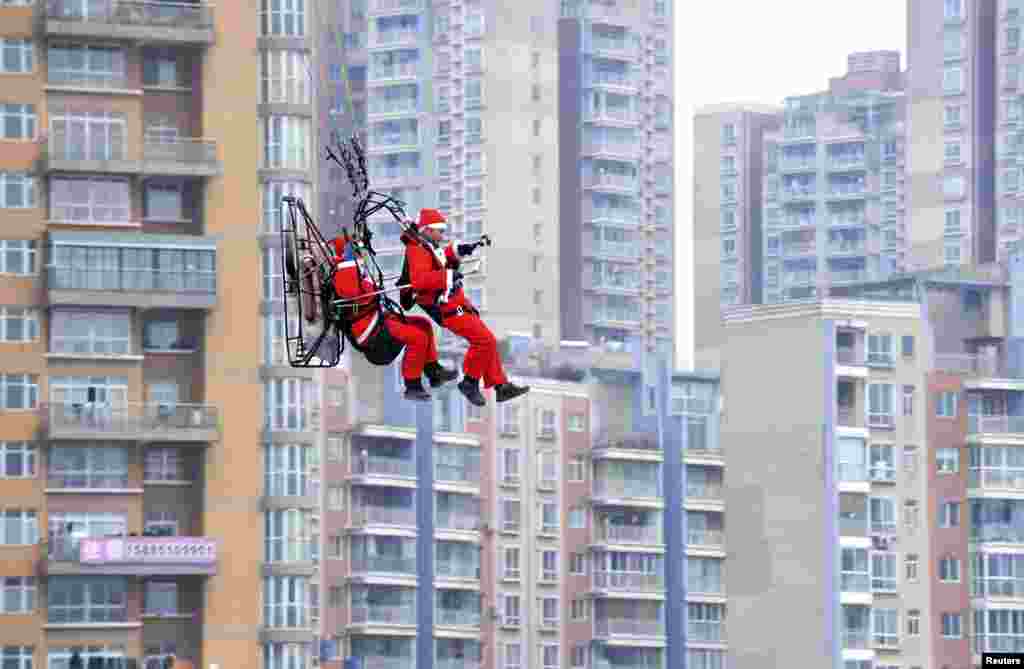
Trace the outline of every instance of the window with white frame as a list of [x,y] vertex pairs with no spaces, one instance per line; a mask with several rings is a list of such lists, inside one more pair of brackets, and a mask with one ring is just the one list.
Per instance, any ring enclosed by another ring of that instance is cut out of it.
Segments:
[[93,311],[60,308],[53,310],[50,322],[50,353],[98,355],[126,355],[130,354],[131,328],[131,317],[128,311]]
[[939,508],[939,527],[946,528],[958,527],[960,524],[960,503],[956,501],[948,501],[941,504]]
[[[36,577],[30,576],[9,576],[0,578],[0,614],[23,614],[34,613],[36,609],[37,587]],[[8,665],[5,661],[2,666],[7,669]]]
[[891,482],[895,481],[895,457],[894,446],[890,444],[872,444],[870,448],[870,476],[873,481],[882,481]]
[[957,473],[959,470],[959,448],[953,447],[944,447],[936,449],[936,458],[937,472],[945,474],[952,473]]
[[266,496],[279,497],[305,497],[313,494],[316,482],[312,471],[317,464],[315,459],[316,453],[312,446],[296,444],[272,444],[265,447],[265,460],[264,469],[265,475],[264,488]]
[[918,574],[919,558],[917,554],[913,553],[907,553],[904,560],[905,566],[905,577],[907,582],[916,582],[918,579]]
[[13,343],[20,343],[38,341],[40,337],[39,314],[38,309],[15,307],[0,307],[0,342]]
[[501,600],[500,605],[501,624],[505,626],[519,626],[521,623],[521,600],[519,594],[499,594]]
[[868,337],[868,344],[867,361],[869,364],[882,365],[892,365],[894,361],[893,342],[893,338],[891,334],[870,334]]
[[560,528],[559,508],[557,502],[543,501],[538,503],[539,511],[539,525],[538,529],[541,533],[548,534],[556,534]]
[[906,635],[912,637],[920,636],[921,622],[921,613],[919,609],[909,609],[906,614]]
[[895,609],[871,608],[872,620],[873,641],[875,647],[893,647],[897,645],[899,637],[898,618],[898,611]]
[[871,554],[871,587],[874,592],[895,592],[897,585],[897,557],[895,553],[887,552],[875,552]]
[[149,536],[168,537],[179,536],[180,532],[180,526],[177,513],[173,511],[149,511],[145,513],[144,522],[144,533]]
[[0,274],[9,274],[23,276],[35,275],[38,271],[38,257],[37,242],[33,240],[0,240]]
[[483,174],[485,169],[484,165],[485,165],[482,152],[476,151],[472,152],[466,152],[464,172],[466,176],[478,176]]
[[869,501],[869,511],[872,533],[889,534],[895,533],[896,525],[895,500],[885,497],[872,497]]
[[943,195],[948,199],[961,199],[965,196],[966,182],[964,177],[960,175],[948,175],[943,180]]
[[479,144],[482,142],[482,128],[483,122],[481,118],[477,116],[468,116],[465,120],[464,143],[468,145]]
[[330,485],[327,487],[326,502],[325,507],[330,511],[344,511],[344,490],[343,486],[337,485]]
[[500,471],[501,481],[507,483],[514,483],[520,481],[520,450],[517,448],[504,448],[500,450]]
[[583,529],[586,525],[586,510],[581,506],[574,506],[569,508],[568,517],[568,526],[572,529]]
[[35,106],[30,104],[0,104],[0,139],[13,140],[36,140],[37,118]]
[[960,582],[961,578],[961,563],[959,559],[953,556],[942,556],[939,561],[939,580],[943,582]]
[[573,669],[583,669],[588,666],[589,648],[587,644],[575,644],[571,652],[570,665]]
[[260,13],[261,27],[261,34],[265,36],[285,36],[300,37],[306,35],[306,17],[305,6],[306,0],[262,0]]
[[954,243],[948,243],[944,245],[944,262],[948,264],[960,264],[962,257],[962,248],[960,242],[958,241]]
[[942,82],[943,84],[943,92],[947,95],[956,95],[963,92],[963,67],[959,66],[949,66],[944,69]]
[[48,49],[47,59],[48,83],[54,85],[82,86],[92,88],[127,88],[125,50],[119,47],[90,44],[51,44]]
[[145,483],[168,482],[185,482],[189,480],[185,470],[185,462],[180,448],[170,447],[148,447],[145,454],[144,469],[144,479]]
[[558,550],[543,550],[541,556],[541,580],[544,582],[556,582],[558,579]]
[[465,207],[480,207],[484,205],[484,190],[482,186],[478,185],[467,185],[465,189]]
[[0,172],[0,208],[7,209],[26,209],[36,207],[36,190],[34,177],[27,173],[17,172]]
[[944,143],[944,162],[947,164],[959,164],[962,160],[961,152],[962,148],[962,141],[958,139],[956,140],[949,140]]
[[[311,652],[312,645],[307,643],[284,643],[277,642],[263,644],[263,655],[264,661],[262,669],[307,669],[313,666],[311,660]],[[147,667],[144,669],[163,669],[163,665],[154,668]]]
[[47,487],[67,489],[124,489],[128,487],[128,453],[126,449],[104,445],[99,447],[57,446],[52,448],[49,455]]
[[265,428],[271,430],[298,431],[317,429],[313,419],[318,410],[318,400],[316,392],[316,382],[311,380],[293,379],[272,379],[264,382],[265,410],[264,420]]
[[465,72],[479,72],[483,70],[484,64],[482,47],[466,47],[463,52],[464,66]]
[[499,430],[501,434],[508,435],[515,435],[519,434],[519,407],[515,405],[511,405],[506,403],[499,408]]
[[0,479],[31,479],[37,476],[38,450],[36,446],[28,442],[0,442]]
[[517,580],[521,578],[520,555],[520,547],[507,546],[503,548],[502,559],[502,578],[509,580]]
[[502,647],[503,651],[502,656],[502,663],[500,669],[522,669],[522,644],[518,641],[513,642],[505,642]]
[[936,406],[937,406],[936,413],[937,417],[955,418],[957,414],[958,393],[954,391],[946,391],[938,394]]
[[162,616],[179,614],[178,584],[174,581],[154,580],[145,580],[144,585],[144,614]]
[[868,424],[872,427],[892,427],[894,423],[893,385],[885,383],[869,383],[868,388]]
[[55,157],[67,160],[96,160],[100,161],[123,160],[126,154],[127,119],[124,113],[100,111],[87,112],[57,107],[49,109],[49,148]]
[[308,203],[311,202],[311,189],[309,184],[300,182],[282,181],[268,181],[263,184],[263,193],[262,220],[264,233],[280,233],[286,205],[282,202],[285,196],[297,197]]
[[53,178],[50,183],[50,220],[54,222],[82,224],[125,224],[130,222],[131,214],[131,190],[128,180],[112,178]]
[[88,623],[127,623],[127,601],[128,581],[126,577],[95,576],[85,577],[64,576],[49,579],[47,586],[47,602],[48,624]]
[[310,166],[311,126],[311,119],[295,116],[271,115],[262,121],[264,142],[263,167],[277,169],[307,170]]
[[558,453],[554,451],[543,451],[538,454],[538,486],[543,489],[554,489],[558,482],[557,461]]
[[959,209],[950,209],[945,212],[945,218],[944,233],[948,235],[958,235],[962,232],[961,221],[961,213]]
[[940,623],[941,621],[941,634],[943,638],[962,638],[962,614],[958,612],[946,612],[941,614]]
[[587,571],[587,553],[571,553],[568,570],[570,575],[586,575]]
[[[284,562],[302,562],[312,560],[312,512],[295,509],[264,511],[264,560],[271,563]],[[328,541],[329,550],[334,542]],[[335,557],[341,557],[340,553]]]
[[586,462],[584,456],[573,456],[568,462],[567,480],[571,482],[582,482],[586,480]]
[[485,27],[484,14],[480,11],[467,11],[465,19],[465,26],[464,28],[466,38],[482,37]]
[[154,221],[178,222],[185,220],[186,207],[185,198],[185,186],[180,182],[170,182],[148,181],[145,186],[144,217],[145,221]]
[[[556,626],[559,621],[559,598],[556,596],[545,596],[540,598],[542,626]],[[557,663],[553,666],[558,667]]]
[[308,53],[300,50],[271,50],[262,52],[260,60],[261,103],[282,103],[300,105],[308,105],[311,101],[310,88],[308,83],[310,66]]
[[568,418],[568,430],[571,432],[581,432],[585,430],[585,418],[583,414],[577,413],[571,413]]
[[584,621],[589,619],[590,607],[590,600],[582,598],[576,598],[571,600],[570,605],[570,620],[575,621]]
[[264,624],[270,628],[280,628],[291,629],[309,627],[309,578],[297,576],[273,576],[264,578],[263,600],[264,604]]
[[919,507],[916,500],[906,500],[904,503],[904,523],[907,531],[913,533],[917,528],[920,522],[919,515]]
[[38,376],[30,374],[0,374],[0,410],[32,410],[37,409],[39,398]]
[[[0,39],[0,53],[2,57],[0,61],[0,74],[22,74],[34,72],[35,66],[35,53],[33,40],[29,39],[9,37]],[[2,4],[13,4],[9,1]]]

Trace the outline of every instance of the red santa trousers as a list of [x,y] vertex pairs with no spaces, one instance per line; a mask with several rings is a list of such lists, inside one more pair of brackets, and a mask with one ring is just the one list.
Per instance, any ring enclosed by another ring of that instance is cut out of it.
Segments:
[[496,339],[484,322],[476,314],[465,312],[460,314],[443,315],[443,326],[468,342],[469,348],[464,357],[463,370],[465,375],[477,379],[482,379],[485,389],[508,382],[499,356]]
[[431,321],[426,317],[410,315],[405,316],[405,322],[398,316],[394,314],[389,314],[384,318],[384,323],[392,337],[404,344],[405,348],[402,363],[402,375],[405,380],[419,380],[423,373],[425,364],[429,362],[435,362],[439,359]]

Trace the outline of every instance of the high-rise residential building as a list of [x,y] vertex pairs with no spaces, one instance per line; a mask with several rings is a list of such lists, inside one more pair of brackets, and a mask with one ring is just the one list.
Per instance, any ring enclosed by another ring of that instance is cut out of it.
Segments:
[[669,2],[656,0],[634,3],[563,1],[558,30],[558,99],[559,195],[559,270],[562,338],[634,347],[674,360],[674,215],[672,138],[673,82],[673,20]]
[[307,417],[289,380],[269,381],[273,421],[263,433],[263,385],[259,373],[259,270],[257,165],[280,169],[299,155],[302,124],[267,125],[278,146],[261,157],[256,110],[258,25],[269,40],[301,41],[301,3],[283,11],[276,3],[258,17],[249,3],[88,2],[11,0],[0,7],[0,109],[3,115],[0,161],[0,237],[3,243],[0,441],[0,504],[2,508],[0,662],[13,667],[68,667],[77,650],[83,667],[117,666],[121,657],[154,668],[171,652],[197,666],[258,665],[260,637],[281,642],[280,628],[309,627],[294,598],[299,578],[263,568],[261,499],[264,489],[263,441],[274,441],[274,470],[267,473],[274,490],[292,487],[298,470],[283,452],[316,439]]
[[[923,0],[910,0],[907,4],[907,133],[912,139],[906,154],[909,267],[924,268],[947,264],[989,263],[996,258],[996,203],[1008,205],[1004,190],[1015,182],[1004,180],[1002,168],[996,184],[995,145],[995,124],[1004,118],[1006,100],[1018,84],[1012,57],[1004,48],[1008,22],[997,20],[997,0],[944,0],[940,3]],[[1002,81],[997,82],[997,59],[1002,65]],[[1000,168],[1009,166],[1001,158]],[[997,45],[997,24],[1001,35]]]
[[1022,117],[1021,74],[1024,63],[1021,52],[1020,36],[1021,28],[1021,4],[1012,0],[1002,0],[998,6],[994,28],[996,68],[994,89],[995,119],[993,144],[995,165],[994,175],[995,201],[994,231],[991,236],[995,244],[995,259],[1004,260],[1024,236],[1024,223],[1021,219],[1023,213],[1017,199],[1021,191],[1020,174],[1021,144],[1020,124]]
[[827,92],[787,98],[781,110],[746,105],[702,108],[695,118],[695,349],[699,366],[715,368],[722,334],[719,313],[728,306],[805,299],[828,293],[829,286],[886,276],[904,266],[903,182],[904,124],[903,80],[897,51],[851,53],[844,77],[831,78]]
[[[730,604],[739,614],[730,619],[730,666],[741,668],[778,664],[820,664],[823,657],[846,669],[885,666],[978,666],[981,652],[1019,649],[1021,529],[1017,509],[1021,490],[1017,470],[1022,384],[1019,303],[1024,277],[1019,255],[1007,267],[951,268],[894,276],[891,280],[840,289],[842,295],[818,301],[737,308],[726,313],[722,384],[730,389],[721,428],[722,448],[732,455],[724,496],[728,508],[754,511],[730,515],[728,527]],[[798,625],[807,643],[779,646],[775,634]],[[788,618],[780,627],[769,621],[784,606]],[[786,377],[786,394],[776,394],[778,372]]]

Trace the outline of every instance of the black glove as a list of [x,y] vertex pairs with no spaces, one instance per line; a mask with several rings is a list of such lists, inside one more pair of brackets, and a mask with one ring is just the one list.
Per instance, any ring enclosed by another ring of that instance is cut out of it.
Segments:
[[453,270],[452,279],[453,284],[462,280],[464,276],[461,272],[457,270]]
[[473,253],[476,249],[479,243],[471,243],[467,244],[459,244],[457,247],[457,252],[460,257],[464,257],[469,255]]

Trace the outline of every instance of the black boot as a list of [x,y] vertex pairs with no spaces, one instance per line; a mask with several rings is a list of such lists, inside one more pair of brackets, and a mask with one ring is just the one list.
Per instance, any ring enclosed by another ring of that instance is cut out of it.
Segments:
[[430,383],[431,387],[439,387],[449,382],[458,378],[458,371],[452,369],[448,369],[440,365],[437,361],[433,361],[426,364],[424,368],[424,372]]
[[486,404],[486,400],[480,391],[478,379],[466,376],[465,375],[458,385],[458,388],[467,399],[471,403],[476,406],[481,407]]
[[529,392],[530,386],[520,386],[510,383],[504,383],[495,387],[496,397],[496,402],[501,403],[513,399]]
[[404,396],[407,400],[417,401],[431,401],[431,395],[423,388],[421,379],[405,379],[406,388]]

